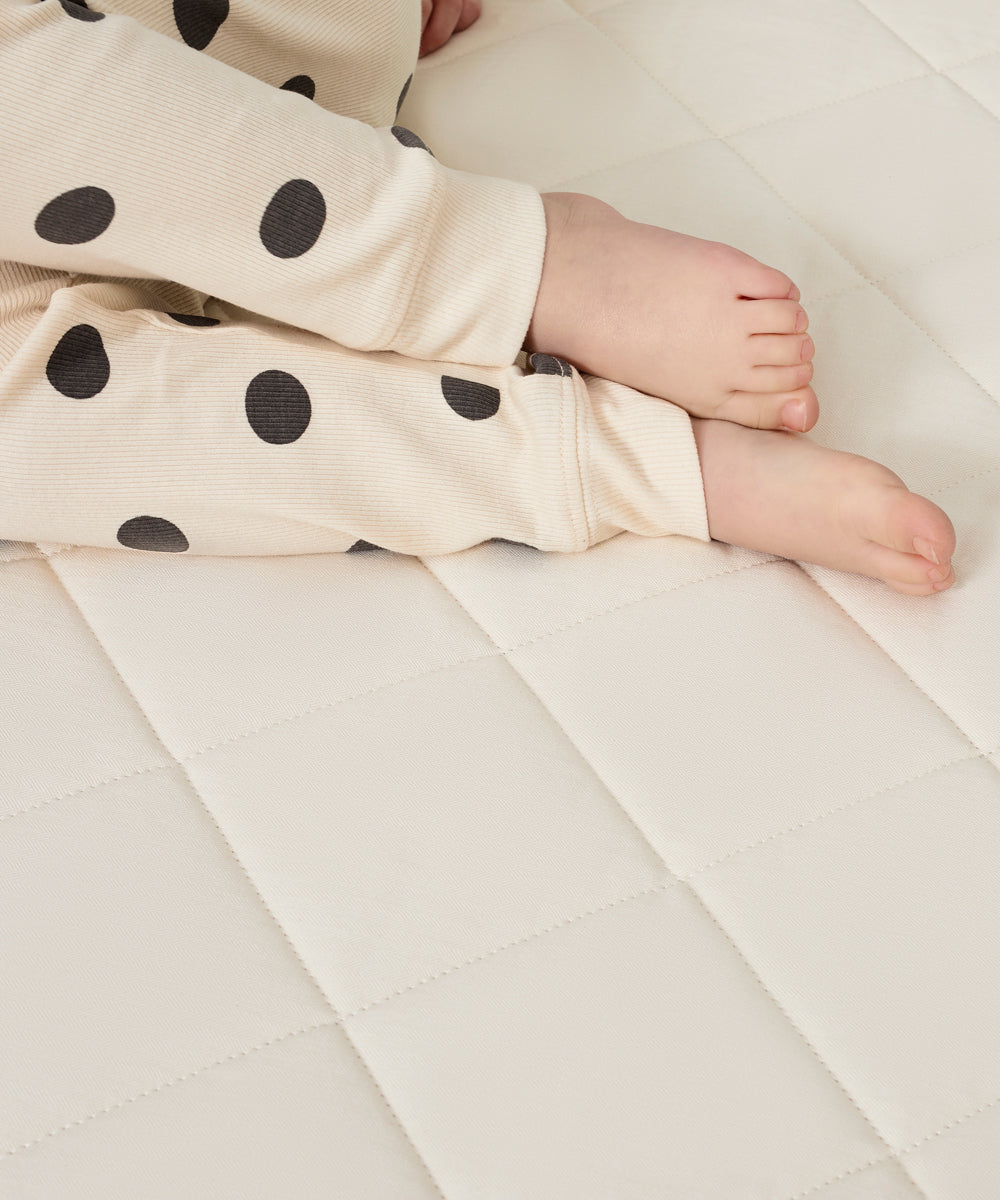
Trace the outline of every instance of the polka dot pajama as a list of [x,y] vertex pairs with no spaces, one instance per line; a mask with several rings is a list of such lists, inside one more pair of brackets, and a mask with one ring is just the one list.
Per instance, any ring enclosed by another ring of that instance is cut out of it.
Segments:
[[708,536],[697,456],[687,415],[665,402],[580,373],[550,354],[517,365],[543,262],[545,229],[540,197],[527,185],[450,170],[396,120],[412,76],[420,30],[417,0],[257,0],[119,0],[98,10],[73,0],[0,0],[0,67],[5,78],[0,148],[7,184],[0,229],[0,538],[190,554],[279,554],[388,549],[415,554],[448,553],[495,537],[556,551],[577,551],[620,532]]

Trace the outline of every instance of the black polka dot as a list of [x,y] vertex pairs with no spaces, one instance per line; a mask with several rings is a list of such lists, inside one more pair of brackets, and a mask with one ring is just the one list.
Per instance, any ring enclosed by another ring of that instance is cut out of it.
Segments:
[[273,255],[280,258],[297,257],[309,250],[317,241],[326,219],[326,205],[322,194],[314,184],[304,179],[294,179],[279,188],[268,204],[260,224],[260,237],[266,249]]
[[432,153],[420,137],[411,131],[401,126],[393,126],[390,131],[396,139],[405,147],[422,149],[433,155]]
[[207,327],[220,325],[220,320],[201,315],[174,313],[172,312],[165,314],[174,320],[185,325],[199,327]]
[[535,353],[530,356],[530,364],[535,373],[557,375],[567,377],[572,375],[572,368],[567,362],[554,356],[542,353]]
[[47,203],[35,219],[35,232],[46,241],[59,244],[78,244],[90,241],[105,232],[115,215],[115,202],[106,190],[91,185],[64,192]]
[[229,14],[229,0],[173,0],[173,8],[175,23],[178,31],[186,44],[198,50],[205,50]]
[[305,96],[310,100],[314,99],[316,88],[314,80],[308,75],[302,74],[289,79],[280,86],[281,90],[291,91]]
[[189,550],[189,542],[181,530],[174,524],[166,519],[147,515],[133,518],[123,523],[117,532],[117,539],[121,545],[133,549],[174,553],[180,553]]
[[384,548],[359,538],[345,553],[365,553],[379,551],[384,551]]
[[247,418],[255,434],[269,444],[282,445],[294,442],[303,435],[311,420],[311,404],[309,395],[302,383],[291,374],[278,370],[270,370],[258,374],[247,387],[245,403]]
[[104,19],[105,13],[92,11],[83,0],[59,0],[66,14],[80,21],[94,22]]
[[413,75],[411,74],[406,81],[399,96],[396,107],[396,115],[397,118],[405,100],[413,79]]
[[46,368],[47,378],[54,388],[65,396],[76,399],[87,399],[98,394],[107,385],[110,375],[110,365],[99,330],[88,324],[79,324],[70,328],[61,338],[50,355]]
[[500,406],[501,394],[497,388],[487,385],[449,376],[442,376],[441,387],[444,396],[450,407],[459,415],[468,420],[475,421],[486,419],[495,415]]

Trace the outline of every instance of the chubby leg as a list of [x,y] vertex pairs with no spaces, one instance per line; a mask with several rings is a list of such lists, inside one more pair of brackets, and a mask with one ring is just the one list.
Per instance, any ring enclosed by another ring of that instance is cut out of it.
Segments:
[[929,500],[909,491],[894,473],[871,460],[820,446],[803,436],[789,432],[752,430],[724,421],[694,419],[692,423],[701,461],[710,533],[714,539],[794,559],[879,578],[901,593],[922,595],[947,589],[956,581],[951,563],[956,536],[948,516]]

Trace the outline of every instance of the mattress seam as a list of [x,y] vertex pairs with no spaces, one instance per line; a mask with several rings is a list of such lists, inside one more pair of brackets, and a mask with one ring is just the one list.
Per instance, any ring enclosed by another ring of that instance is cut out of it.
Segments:
[[[813,1186],[805,1191],[797,1193],[787,1200],[802,1200],[849,1177],[860,1174],[876,1166],[893,1161],[903,1168],[902,1158],[964,1123],[1000,1105],[1000,1096],[956,1117],[931,1133],[900,1149],[891,1149],[889,1154],[878,1157]],[[911,1178],[904,1168],[907,1178],[912,1182]]]
[[[236,850],[202,793],[178,756],[174,754],[159,733],[134,690],[129,684],[84,612],[81,606],[51,561],[46,560],[49,568],[59,585],[76,609],[82,621],[156,739],[181,772],[211,823],[216,829],[233,861],[237,865],[263,909],[285,942],[307,978],[312,984],[322,1002],[326,1004],[334,1018],[339,1022],[339,1015],[336,1007],[305,960],[300,950],[268,902]],[[367,1073],[384,1104],[387,1112],[440,1196],[445,1200],[444,1193],[430,1168],[353,1039],[344,1030],[345,1038],[363,1069]]]
[[106,648],[78,602],[57,570],[49,563],[50,569],[64,592],[74,605],[81,619],[145,722],[153,736],[171,759],[171,765],[176,765],[222,840],[231,858],[239,868],[264,910],[278,930],[322,1000],[336,1013],[336,1009],[315,977],[303,960],[300,953],[282,924],[277,918],[224,830],[182,761],[165,742],[133,689],[124,677],[113,657]]
[[[740,134],[722,134],[713,128],[706,119],[658,79],[616,39],[597,27],[596,23],[585,14],[577,12],[577,16],[588,23],[612,44],[628,56],[647,76],[658,87],[680,105],[718,140],[725,145],[761,179],[776,197],[809,228],[857,275],[868,282],[875,289],[966,376],[989,400],[994,400],[989,391],[927,330],[894,297],[890,295],[876,278],[864,271],[796,206],[783,193],[731,140]],[[940,77],[965,94],[971,96],[954,81],[928,63],[931,77]],[[927,78],[927,74],[913,78]],[[994,114],[990,113],[992,119],[997,120]],[[989,112],[978,100],[979,105]]]
[[[925,65],[925,69],[916,73],[873,85],[837,98],[831,101],[823,101],[804,108],[783,112],[781,116],[767,119],[731,130],[724,134],[712,129],[713,137],[720,139],[737,136],[775,124],[819,111],[917,79],[925,77],[930,73],[938,75],[943,73],[912,47],[907,46]],[[662,90],[701,122],[706,128],[711,129],[706,119],[652,74],[649,70],[633,53],[608,31],[600,27],[599,18],[609,11],[624,6],[628,0],[597,10],[592,14],[582,13],[573,6],[572,0],[564,0],[572,7],[576,15],[625,54]],[[897,39],[903,41],[890,30]]]
[[[786,561],[772,556],[768,556],[734,567],[703,575],[647,593],[575,619],[517,643],[501,646],[483,626],[483,633],[505,654],[515,652],[554,636],[601,618],[623,611],[628,608],[682,590],[687,587],[739,574],[745,571],[769,566]],[[455,596],[456,601],[468,612],[466,606]],[[470,612],[472,619],[477,620]]]
[[[611,798],[634,828],[655,858],[661,862],[674,878],[678,878],[652,842],[648,835],[593,765],[568,729],[510,659],[507,652],[500,652],[510,669],[520,681],[522,685],[541,707],[564,736],[605,793]],[[479,621],[452,589],[424,563],[425,568],[432,574],[442,588],[479,627],[484,635],[500,650],[501,648],[492,635]]]
[[32,1149],[54,1137],[77,1128],[103,1116],[108,1116],[132,1104],[189,1081],[210,1070],[234,1062],[298,1036],[323,1028],[342,1028],[339,1018],[335,1017],[325,1021],[319,1022],[290,1031],[211,1061],[183,1074],[66,1123],[29,1141],[0,1151],[0,1155],[8,1158]]
[[[58,802],[72,799],[103,787],[145,774],[170,769],[232,745],[239,741],[263,735],[286,724],[301,720],[326,710],[428,677],[436,673],[503,656],[587,622],[621,611],[629,606],[662,596],[685,587],[783,561],[769,557],[730,569],[699,577],[631,599],[620,604],[587,615],[511,646],[501,647],[472,616],[468,614],[494,646],[494,651],[441,663],[412,674],[318,704],[302,711],[289,714],[269,723],[241,731],[182,755],[176,755],[164,746],[169,762],[148,765],[122,774],[97,780],[67,792],[36,801],[20,809],[0,815],[0,822],[28,814]],[[428,567],[435,579],[441,584],[439,577]],[[427,566],[426,560],[418,559],[423,565]]]
[[145,775],[170,770],[174,767],[176,760],[148,765],[87,784],[70,791],[35,801],[21,808],[0,815],[0,823],[44,809],[59,802],[69,800],[106,786],[109,786]]
[[[596,769],[570,732],[512,662],[511,667],[564,735],[606,793],[610,797],[666,870],[674,881],[686,888],[742,962],[753,979],[826,1072],[830,1078],[882,1144],[891,1153],[892,1147],[877,1125],[851,1093],[830,1064],[766,983],[733,936],[725,927],[693,884],[682,879],[666,860],[619,796]],[[439,583],[461,605],[459,598],[439,579]],[[914,1181],[915,1188],[923,1200],[930,1200]],[[906,1172],[905,1166],[900,1162],[901,1169]],[[484,635],[491,636],[484,628]],[[470,618],[476,620],[470,611]],[[463,603],[462,608],[469,611]]]
[[[853,0],[856,4],[885,29],[904,47],[922,60],[935,75],[946,76],[948,71],[957,69],[981,58],[989,57],[998,51],[993,51],[978,55],[947,67],[938,68],[925,54],[869,6],[866,0]],[[979,101],[953,80],[949,80],[961,91],[978,104],[996,121],[996,116]]]
[[946,484],[925,493],[929,497],[936,496],[952,489],[985,477],[995,474],[1000,470],[1000,466],[985,469]]
[[871,643],[878,648],[909,682],[955,729],[990,766],[1000,774],[1000,767],[992,763],[988,755],[993,752],[984,750],[976,741],[942,705],[919,683],[913,677],[891,652],[848,610],[844,604],[805,567],[801,567],[804,573],[857,628],[861,630]]
[[516,947],[524,945],[588,918],[602,914],[612,909],[647,896],[657,895],[676,888],[683,882],[671,871],[670,877],[664,881],[610,900],[597,906],[564,918],[549,925],[454,964],[430,975],[414,981],[342,1015],[342,1019],[345,1023],[365,1013],[466,968],[488,960]]
[[718,858],[695,868],[682,877],[682,881],[686,882],[749,851],[755,850],[775,840],[798,832],[822,821],[866,804],[873,800],[941,771],[966,763],[988,758],[989,751],[980,751],[974,754],[959,756],[879,788],[831,809],[826,810],[796,824],[773,832],[755,842],[738,847]]
[[702,895],[691,882],[683,882],[705,913],[716,926],[762,990],[787,1023],[791,1027],[844,1096],[887,1150],[889,1155],[895,1159],[922,1200],[930,1200],[926,1193],[912,1177],[891,1144],[870,1115],[850,1091],[829,1062],[778,998],[746,955],[734,936],[725,927]]

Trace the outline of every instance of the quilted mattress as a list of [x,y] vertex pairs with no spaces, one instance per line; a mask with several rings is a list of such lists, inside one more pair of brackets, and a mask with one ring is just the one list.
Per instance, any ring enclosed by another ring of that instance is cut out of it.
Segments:
[[621,536],[577,556],[496,543],[428,560],[384,553],[239,561],[5,544],[0,576],[2,658],[0,1196],[18,1200],[990,1200],[1000,1196],[1000,337],[1000,5],[987,0],[488,0],[480,24],[422,63],[402,117],[448,165],[599,195],[631,216],[740,246],[798,281],[817,342],[818,441],[878,458],[948,511],[958,531],[957,587],[931,598],[902,598],[877,582],[688,539]]

